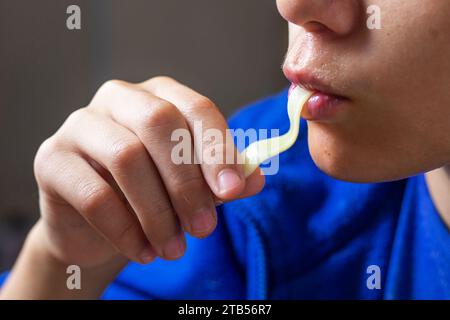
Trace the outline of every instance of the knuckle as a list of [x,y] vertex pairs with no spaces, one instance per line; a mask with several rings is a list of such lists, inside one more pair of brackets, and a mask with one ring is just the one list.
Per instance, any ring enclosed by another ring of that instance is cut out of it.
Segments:
[[121,80],[108,80],[100,86],[88,106],[88,108],[103,107],[108,104],[112,96],[117,94],[119,92],[124,92],[129,86],[131,84]]
[[205,183],[202,176],[198,173],[193,170],[181,170],[181,172],[174,173],[171,178],[173,189],[174,194],[178,194],[180,195],[184,194],[189,193],[203,189]]
[[214,102],[208,98],[203,96],[199,96],[190,100],[185,107],[189,110],[201,113],[206,112],[210,112],[216,109],[216,106]]
[[114,196],[114,191],[107,186],[103,186],[93,183],[80,183],[79,190],[81,201],[80,207],[80,211],[87,215],[92,217],[102,210],[111,200]]
[[62,127],[73,126],[78,126],[80,122],[84,121],[88,115],[88,112],[86,108],[80,108],[70,114],[65,122]]
[[164,83],[176,81],[174,79],[168,76],[162,75],[157,76],[153,77],[146,81],[148,85],[156,85]]
[[111,92],[125,88],[127,84],[127,82],[121,80],[113,79],[105,82],[101,85],[97,92],[99,94],[107,94]]
[[112,169],[125,170],[135,163],[145,152],[145,148],[141,142],[138,139],[130,141],[131,140],[122,140],[112,143],[111,148],[111,165]]
[[35,163],[38,162],[44,162],[50,158],[50,157],[58,148],[57,149],[55,138],[52,136],[44,141],[40,146],[37,152],[35,159]]
[[154,208],[156,214],[148,215],[148,216],[143,223],[143,230],[145,235],[151,242],[153,244],[158,247],[163,243],[165,239],[169,238],[175,234],[176,219],[176,215],[170,203],[161,203]]
[[222,133],[218,131],[217,135],[221,137],[220,139],[216,137],[214,138],[204,136],[201,141],[203,150],[204,160],[208,160],[210,162],[214,162],[208,164],[224,164],[225,160],[232,156],[232,152],[231,147],[229,147],[224,143],[225,137],[222,137]]
[[138,234],[137,226],[136,222],[131,219],[129,219],[124,225],[120,226],[120,229],[113,235],[112,236],[113,238],[111,239],[113,243],[117,244],[118,247],[128,247],[130,240],[134,238],[134,236]]
[[53,155],[57,152],[58,148],[54,137],[50,137],[43,142],[40,146],[35,156],[33,166],[34,174],[39,185],[44,179],[45,174],[47,171],[49,166],[48,165],[50,160]]
[[145,108],[146,112],[141,116],[141,125],[144,130],[161,127],[165,127],[171,125],[178,120],[178,114],[177,110],[175,106],[168,102],[163,100],[159,100]]

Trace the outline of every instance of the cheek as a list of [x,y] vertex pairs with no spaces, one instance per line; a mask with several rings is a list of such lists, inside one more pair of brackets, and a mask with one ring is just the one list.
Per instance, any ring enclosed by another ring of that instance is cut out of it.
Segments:
[[414,148],[417,144],[406,136],[396,134],[397,130],[387,125],[382,129],[369,125],[357,127],[344,126],[340,124],[332,125],[309,122],[308,127],[308,143],[311,156],[315,164],[325,173],[337,179],[355,182],[375,182],[395,180],[403,178],[419,171],[423,164],[416,155],[415,161],[411,161],[415,154],[421,151]]
[[420,121],[413,124],[411,118],[396,118],[391,114],[383,118],[391,120],[382,123],[364,122],[359,125],[353,123],[325,124],[308,122],[308,141],[310,154],[315,164],[325,173],[337,179],[355,182],[381,182],[401,179],[437,168],[449,163],[450,159],[449,140],[441,131],[430,132],[429,124],[423,125]]

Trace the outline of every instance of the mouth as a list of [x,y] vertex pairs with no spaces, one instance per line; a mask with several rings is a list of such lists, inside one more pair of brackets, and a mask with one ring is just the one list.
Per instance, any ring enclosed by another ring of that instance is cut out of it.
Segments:
[[292,84],[291,89],[297,86],[299,86],[305,89],[313,92],[313,94],[306,104],[302,112],[302,116],[305,120],[312,121],[320,121],[327,122],[336,120],[339,115],[343,113],[346,108],[349,104],[350,99],[342,95],[333,87],[315,77],[310,73],[303,71],[299,72],[295,72],[288,68],[284,68],[283,71],[286,77]]

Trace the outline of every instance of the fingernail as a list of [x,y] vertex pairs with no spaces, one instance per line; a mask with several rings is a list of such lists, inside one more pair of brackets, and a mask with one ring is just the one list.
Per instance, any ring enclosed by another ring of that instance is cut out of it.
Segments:
[[219,190],[220,194],[225,194],[232,190],[237,188],[242,184],[242,180],[240,176],[235,170],[229,169],[224,169],[218,174],[218,178]]
[[145,264],[149,263],[155,259],[156,255],[156,254],[152,248],[148,247],[146,247],[141,253],[139,256],[141,262]]
[[180,235],[173,237],[164,247],[164,257],[168,259],[176,259],[182,256],[184,252],[185,246],[185,244]]
[[214,226],[216,222],[215,213],[209,209],[205,208],[206,209],[202,209],[192,218],[191,227],[191,232],[196,235],[200,235],[207,234]]

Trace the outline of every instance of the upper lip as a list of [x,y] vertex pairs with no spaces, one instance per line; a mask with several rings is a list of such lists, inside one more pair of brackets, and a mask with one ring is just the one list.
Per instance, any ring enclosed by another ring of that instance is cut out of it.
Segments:
[[298,85],[307,90],[315,92],[319,92],[328,95],[330,95],[341,98],[346,98],[340,94],[337,90],[330,85],[321,80],[313,75],[312,73],[305,70],[295,71],[287,67],[283,67],[283,71],[287,79],[294,84]]

